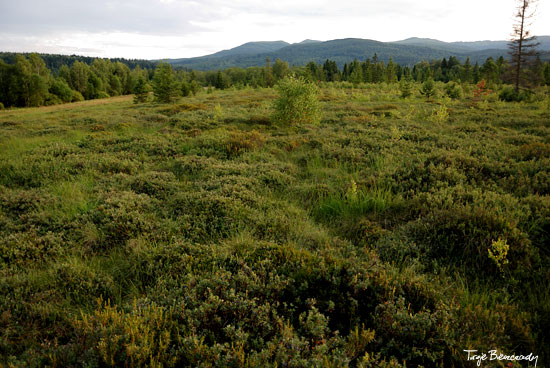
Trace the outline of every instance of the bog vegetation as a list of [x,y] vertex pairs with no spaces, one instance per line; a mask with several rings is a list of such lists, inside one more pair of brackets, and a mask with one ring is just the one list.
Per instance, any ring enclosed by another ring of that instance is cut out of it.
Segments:
[[[331,64],[302,68],[302,78],[289,78],[287,67],[260,68],[256,83],[236,84],[231,70],[212,74],[219,88],[201,89],[201,74],[165,69],[160,74],[128,70],[115,63],[95,90],[89,78],[100,65],[75,64],[64,72],[67,78],[42,75],[57,85],[73,100],[79,68],[87,77],[78,93],[124,94],[131,91],[129,79],[141,81],[135,104],[131,96],[39,108],[4,110],[0,119],[0,366],[146,366],[409,367],[470,367],[465,349],[539,355],[539,366],[549,362],[550,282],[550,93],[542,86],[530,91],[522,102],[503,102],[498,63],[476,68],[447,62],[415,67],[409,77],[379,63],[353,63],[341,73]],[[316,119],[303,121],[293,95],[310,102]],[[278,90],[262,87],[260,82],[284,80]],[[19,59],[19,67],[41,62]],[[153,85],[157,94],[158,103],[147,92]],[[240,70],[244,79],[252,75],[252,70]],[[453,75],[470,75],[464,82]],[[38,101],[28,96],[19,101]]]

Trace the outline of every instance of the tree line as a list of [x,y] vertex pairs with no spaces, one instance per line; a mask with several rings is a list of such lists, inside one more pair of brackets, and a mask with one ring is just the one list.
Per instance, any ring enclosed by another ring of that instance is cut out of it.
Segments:
[[78,60],[74,61],[71,66],[61,65],[57,71],[53,72],[46,65],[45,60],[39,55],[35,53],[29,55],[17,54],[13,59],[13,63],[7,63],[0,59],[0,102],[6,107],[24,107],[48,105],[121,95],[133,93],[136,82],[140,76],[149,79],[153,69],[143,69],[138,65],[132,70],[125,64],[119,61],[115,62],[105,59],[94,59],[91,65]]
[[[376,53],[374,56],[362,62],[356,59],[349,63],[344,64],[343,69],[339,69],[335,62],[328,60],[322,65],[311,62],[306,65],[304,75],[312,80],[325,81],[345,81],[355,83],[394,83],[403,79],[420,82],[424,82],[430,79],[443,82],[477,83],[484,79],[490,84],[496,84],[510,83],[513,78],[508,60],[503,57],[497,59],[489,58],[481,66],[477,62],[472,65],[468,57],[462,64],[456,57],[452,56],[448,59],[435,60],[430,62],[426,61],[418,63],[413,66],[402,66],[396,63],[390,58],[387,64],[378,60]],[[550,85],[550,63],[545,63],[537,58],[531,68],[532,70],[530,82],[534,85]]]
[[[336,62],[328,59],[323,63],[310,62],[304,66],[291,66],[286,62],[277,58],[273,64],[268,58],[264,67],[250,67],[245,69],[236,67],[223,70],[202,72],[194,71],[187,74],[204,86],[210,86],[220,89],[231,87],[251,86],[256,87],[271,87],[286,76],[292,74],[313,82],[334,82],[343,81],[355,84],[364,83],[395,83],[404,80],[420,82],[431,80],[445,82],[471,83],[476,84],[484,79],[489,86],[513,83],[513,74],[508,60],[503,57],[495,59],[490,57],[482,64],[470,62],[469,58],[462,62],[454,56],[437,60],[420,62],[412,66],[403,66],[396,63],[390,58],[388,62],[380,61],[375,53],[372,58],[361,61],[356,59],[339,67]],[[529,68],[529,81],[532,86],[543,85],[550,85],[550,62],[544,62],[537,58]]]
[[[39,55],[44,61],[48,69],[49,69],[55,74],[61,66],[66,65],[70,67],[74,62],[79,61],[91,65],[97,57],[74,55],[44,54],[40,53]],[[149,60],[117,58],[108,58],[112,63],[121,62],[126,65],[131,69],[133,69],[139,65],[142,69],[154,69],[157,62]],[[17,55],[21,55],[28,57],[33,53],[0,52],[0,58],[9,64],[14,64]]]
[[[477,83],[483,79],[490,85],[513,83],[508,60],[502,57],[497,59],[489,58],[482,65],[470,63],[469,58],[462,62],[453,56],[439,60],[420,62],[412,66],[400,66],[390,58],[387,63],[379,60],[376,54],[364,61],[354,60],[339,67],[336,62],[328,59],[322,64],[311,62],[304,66],[291,66],[285,61],[277,59],[273,62],[268,59],[263,67],[235,68],[213,71],[198,71],[172,68],[170,64],[161,62],[145,68],[138,64],[132,69],[123,62],[95,58],[90,64],[76,59],[70,65],[64,64],[53,70],[48,67],[40,54],[15,54],[10,63],[0,60],[0,107],[24,107],[48,105],[136,93],[142,101],[152,89],[159,100],[167,101],[174,97],[194,94],[207,87],[225,89],[231,87],[272,87],[280,80],[292,74],[314,82],[331,82],[344,81],[354,83],[395,83],[402,80],[422,82],[429,80],[446,82]],[[533,85],[550,85],[550,63],[536,59],[529,67],[529,82]]]

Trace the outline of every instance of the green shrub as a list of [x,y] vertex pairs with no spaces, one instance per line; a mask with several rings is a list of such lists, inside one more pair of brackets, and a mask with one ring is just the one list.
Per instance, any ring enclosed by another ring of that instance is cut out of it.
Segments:
[[117,190],[109,193],[104,193],[99,205],[87,214],[84,218],[97,227],[99,235],[91,245],[93,250],[108,250],[114,247],[122,247],[130,239],[135,238],[142,234],[147,234],[153,230],[155,226],[154,217],[151,212],[157,201],[145,194],[139,194],[129,191],[118,192]]
[[457,83],[453,82],[450,82],[445,85],[445,92],[447,96],[453,99],[458,99],[462,97],[462,88]]
[[165,115],[170,116],[172,116],[182,112],[186,112],[203,110],[207,110],[208,106],[202,103],[180,103],[182,104],[173,105],[168,107],[164,107],[158,110],[160,112]]
[[55,290],[65,297],[69,301],[84,306],[91,306],[97,298],[112,299],[115,294],[115,288],[113,280],[111,276],[105,274],[90,266],[87,261],[75,258],[71,258],[54,266],[51,270]]
[[425,96],[429,100],[437,95],[437,91],[435,87],[435,83],[434,83],[433,79],[427,79],[422,85],[420,91],[421,94]]
[[0,239],[0,270],[3,264],[14,266],[25,267],[30,264],[37,263],[39,264],[48,261],[61,254],[63,250],[63,241],[59,235],[49,232],[43,235],[39,235],[34,229],[24,232],[12,233]]
[[59,96],[49,93],[44,103],[45,106],[49,106],[61,104],[64,102]]
[[279,96],[274,103],[274,109],[273,120],[278,123],[284,125],[311,124],[316,124],[320,123],[321,113],[318,97],[319,92],[316,86],[300,77],[288,76],[279,82],[276,87]]
[[[433,308],[425,307],[417,310],[401,296],[376,306],[375,321],[376,341],[383,356],[391,356],[407,362],[407,366],[453,366],[458,354],[453,353],[456,348],[458,331],[453,309],[457,308],[450,303],[446,304],[441,302]],[[446,364],[438,365],[445,361]]]
[[103,91],[99,91],[96,97],[96,98],[100,99],[112,97],[109,94]]
[[407,98],[411,96],[412,96],[412,83],[411,81],[406,79],[402,79],[399,85],[401,93],[401,98]]
[[164,198],[168,197],[177,191],[176,176],[171,172],[163,172],[151,171],[149,172],[141,173],[131,177],[130,180],[130,186],[133,191],[138,194],[145,194],[151,196],[151,197]]
[[550,157],[550,144],[538,142],[533,142],[535,143],[525,144],[521,145],[517,150],[517,156],[523,160],[527,160],[538,159],[538,160]]
[[253,130],[254,131],[246,132],[236,131],[230,132],[230,136],[226,141],[226,149],[228,156],[235,156],[241,154],[242,152],[249,151],[253,150],[262,146],[265,144],[266,139],[259,131]]
[[71,102],[77,102],[84,101],[84,97],[83,96],[80,92],[72,90],[72,97]]
[[73,322],[76,335],[76,345],[87,358],[102,366],[123,366],[138,367],[142,366],[159,367],[165,366],[170,367],[174,366],[177,359],[169,349],[172,341],[177,338],[177,328],[174,320],[171,311],[153,304],[135,303],[132,308],[126,311],[111,305],[109,301],[104,304],[101,298],[96,309],[92,314],[84,314]]
[[503,101],[510,102],[520,102],[524,101],[527,102],[531,100],[533,95],[532,91],[524,90],[517,91],[512,87],[507,87],[503,88],[499,95],[499,99]]
[[441,261],[461,268],[462,272],[470,276],[479,276],[492,277],[498,274],[498,268],[489,256],[492,243],[500,238],[505,239],[509,246],[508,257],[510,261],[505,267],[507,271],[530,272],[531,264],[531,256],[530,243],[526,234],[517,228],[517,226],[495,211],[475,206],[460,207],[456,206],[451,210],[438,210],[422,219],[407,225],[409,236],[421,248],[427,265],[432,261],[434,265]]
[[61,78],[55,78],[51,80],[51,84],[49,90],[50,94],[52,94],[58,97],[64,102],[70,102],[73,98],[74,92],[69,86],[65,80]]

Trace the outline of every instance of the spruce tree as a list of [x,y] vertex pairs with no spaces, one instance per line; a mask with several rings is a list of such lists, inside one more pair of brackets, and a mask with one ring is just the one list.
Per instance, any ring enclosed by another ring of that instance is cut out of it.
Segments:
[[461,78],[462,82],[465,82],[470,83],[472,80],[472,75],[473,73],[472,68],[469,57],[468,57],[465,62],[462,69],[462,73]]
[[481,80],[481,75],[480,68],[477,62],[476,62],[473,68],[472,73],[472,77],[473,83],[477,83],[476,84]]
[[372,65],[370,61],[370,58],[367,58],[365,62],[365,63],[362,64],[363,68],[363,80],[367,83],[372,83],[373,81],[373,76],[372,78],[373,72],[373,70]]
[[160,102],[167,103],[172,101],[178,94],[178,90],[176,82],[173,73],[171,65],[163,62],[160,62],[156,67],[153,79],[153,90],[156,100]]
[[434,82],[432,78],[428,79],[423,83],[421,87],[420,92],[422,95],[426,96],[427,100],[428,100],[432,99],[430,98],[436,95],[435,83]]
[[267,57],[266,60],[265,72],[264,79],[266,88],[267,87],[272,87],[274,84],[274,80],[273,73],[271,65],[271,61],[269,57]]
[[539,45],[535,38],[528,29],[530,22],[534,15],[533,6],[537,0],[517,0],[518,4],[515,16],[516,22],[513,27],[512,38],[509,44],[510,63],[510,67],[512,78],[516,93],[518,93],[521,86],[526,86],[531,83],[527,75],[526,70],[532,63],[536,54],[535,48]]
[[144,76],[139,76],[134,91],[135,94],[133,99],[134,103],[142,103],[147,101],[148,93],[146,86],[146,83],[143,77]]
[[407,98],[411,96],[412,94],[412,82],[407,78],[402,78],[400,82],[400,86],[401,96],[403,98]]
[[332,82],[335,81],[339,80],[340,71],[339,70],[337,65],[335,61],[332,61],[327,59],[324,64],[323,67],[323,71],[326,77],[326,81]]
[[219,70],[216,75],[214,86],[217,89],[222,89],[222,90],[228,87],[230,85],[229,84],[226,77],[224,76],[223,72]]
[[390,57],[386,69],[386,81],[389,83],[393,83],[397,81],[396,68],[394,63],[392,57]]
[[181,94],[184,98],[188,96],[192,93],[190,83],[186,80],[184,79],[181,83],[181,88],[180,86]]
[[356,58],[350,65],[351,70],[350,73],[349,77],[349,81],[356,85],[360,84],[363,80],[363,76],[361,64]]
[[546,63],[546,65],[544,71],[544,80],[546,85],[550,85],[550,63]]

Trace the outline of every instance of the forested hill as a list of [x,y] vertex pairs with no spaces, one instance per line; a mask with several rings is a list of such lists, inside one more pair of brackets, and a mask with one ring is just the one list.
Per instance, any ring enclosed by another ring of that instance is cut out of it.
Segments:
[[[91,65],[97,57],[92,57],[73,55],[43,54],[39,54],[44,61],[47,68],[56,73],[62,65],[71,66],[76,60]],[[112,58],[111,57],[110,62],[121,62],[126,65],[131,69],[134,69],[138,65],[144,69],[153,69],[156,63],[155,61],[134,59]],[[9,64],[14,64],[16,55],[22,53],[0,52],[0,59]],[[24,53],[23,53],[23,55],[29,55]]]
[[[364,60],[371,57],[376,53],[379,60],[387,62],[391,56],[394,61],[402,65],[412,65],[422,61],[446,58],[454,56],[463,61],[469,57],[472,62],[483,63],[489,57],[497,58],[501,56],[507,57],[508,50],[505,41],[453,42],[449,43],[436,40],[415,38],[394,42],[382,42],[364,39],[350,38],[322,42],[310,41],[290,45],[280,41],[249,43],[235,48],[210,55],[195,58],[175,59],[167,60],[171,65],[199,70],[208,70],[223,69],[231,67],[241,67],[260,66],[265,65],[267,57],[274,61],[277,57],[293,65],[304,65],[311,61],[321,63],[328,59],[336,61],[339,67],[353,59]],[[542,60],[550,60],[550,36],[539,36],[541,55]],[[260,45],[264,47],[268,44],[273,50],[268,52],[261,50]]]
[[[501,56],[508,57],[507,41],[445,42],[433,39],[421,38],[411,38],[404,40],[392,42],[383,42],[372,40],[353,38],[325,41],[305,40],[299,43],[292,44],[282,41],[249,42],[228,50],[223,50],[210,55],[191,58],[171,59],[165,60],[175,67],[198,70],[216,70],[237,67],[245,68],[253,66],[264,66],[268,57],[272,62],[279,58],[295,66],[305,65],[311,61],[322,63],[328,59],[336,62],[341,69],[344,64],[356,59],[363,61],[376,55],[379,61],[387,62],[390,57],[397,63],[404,66],[410,66],[423,61],[438,60],[454,56],[463,62],[469,57],[472,64],[476,62],[482,64],[490,57],[496,59]],[[48,69],[55,73],[63,65],[71,66],[76,60],[90,65],[97,57],[71,55],[40,54]],[[110,62],[120,62],[132,69],[139,65],[143,69],[153,69],[158,60],[147,60],[112,58]],[[550,61],[550,36],[538,36],[541,60]],[[9,64],[14,63],[16,53],[6,52],[0,52],[0,59]]]

